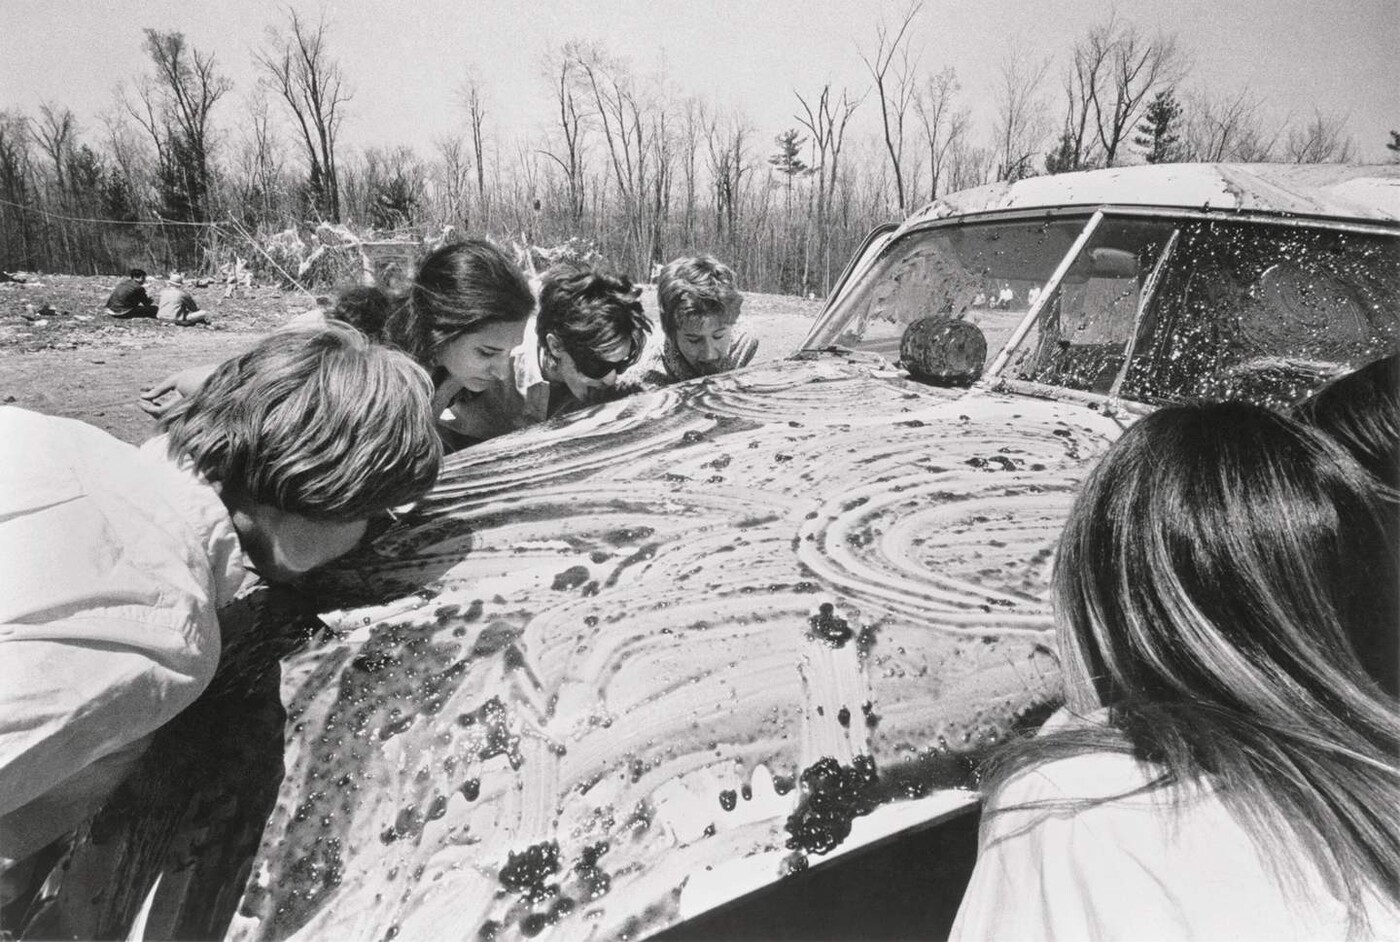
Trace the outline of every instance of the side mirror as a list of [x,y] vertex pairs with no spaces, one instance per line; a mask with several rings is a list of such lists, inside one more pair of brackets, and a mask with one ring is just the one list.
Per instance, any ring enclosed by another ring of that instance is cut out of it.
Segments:
[[901,364],[916,379],[937,386],[969,386],[981,376],[986,359],[987,345],[985,335],[975,324],[952,317],[940,315],[920,318],[909,325],[902,335],[900,348]]

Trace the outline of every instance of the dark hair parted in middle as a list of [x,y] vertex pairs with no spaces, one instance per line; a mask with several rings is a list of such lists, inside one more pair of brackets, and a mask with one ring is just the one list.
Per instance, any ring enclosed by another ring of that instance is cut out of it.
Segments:
[[543,275],[536,326],[541,351],[548,350],[547,337],[553,333],[568,353],[577,359],[591,360],[601,358],[615,363],[622,359],[605,355],[630,343],[630,355],[624,359],[628,366],[640,357],[652,326],[640,303],[640,290],[627,276],[604,272],[588,266],[565,264],[550,269]]
[[492,243],[481,239],[470,239],[440,247],[423,259],[406,297],[387,317],[382,337],[405,351],[421,364],[432,363],[434,350],[453,339],[499,321],[524,322],[536,304],[527,279],[510,258]]

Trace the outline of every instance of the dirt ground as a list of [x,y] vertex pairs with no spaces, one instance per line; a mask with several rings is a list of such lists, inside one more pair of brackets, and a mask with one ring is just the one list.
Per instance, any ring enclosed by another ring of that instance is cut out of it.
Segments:
[[[315,306],[315,298],[297,291],[257,286],[242,297],[221,301],[222,284],[190,290],[213,319],[210,326],[179,327],[152,319],[116,320],[101,312],[108,294],[119,278],[63,275],[28,275],[26,284],[0,284],[0,402],[55,415],[83,419],[128,442],[139,443],[153,432],[153,424],[136,403],[141,389],[186,366],[217,361],[240,352],[297,313]],[[746,294],[744,309],[747,326],[760,340],[759,360],[777,359],[797,349],[823,302],[785,296]],[[647,288],[642,297],[648,311],[655,317],[655,291]],[[153,296],[163,284],[154,278],[147,285]],[[57,313],[40,314],[47,306]]]

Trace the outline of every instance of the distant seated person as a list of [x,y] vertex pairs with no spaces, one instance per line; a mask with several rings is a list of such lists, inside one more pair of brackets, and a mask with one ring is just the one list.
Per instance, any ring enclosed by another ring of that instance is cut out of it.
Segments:
[[161,320],[183,326],[208,323],[209,319],[207,314],[201,310],[191,294],[185,289],[183,275],[178,272],[172,272],[167,279],[167,285],[161,292],[159,296],[157,317]]
[[129,277],[119,282],[115,287],[107,300],[105,307],[107,315],[121,319],[157,317],[157,307],[147,293],[145,286],[147,274],[143,269],[134,268],[129,271]]
[[550,269],[542,278],[538,308],[533,324],[526,327],[524,341],[512,354],[513,381],[500,382],[485,394],[494,410],[516,429],[617,396],[619,376],[641,359],[652,326],[639,301],[640,291],[628,277],[581,265],[567,264]]
[[758,341],[737,327],[743,298],[736,288],[734,272],[710,255],[677,258],[660,271],[657,287],[664,344],[658,356],[654,355],[642,374],[642,382],[647,385],[663,385],[720,373],[750,364],[757,351]]

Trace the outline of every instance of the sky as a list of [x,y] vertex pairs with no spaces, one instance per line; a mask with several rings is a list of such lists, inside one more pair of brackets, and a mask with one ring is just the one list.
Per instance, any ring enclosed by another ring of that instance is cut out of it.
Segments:
[[[329,42],[354,92],[340,140],[349,147],[408,144],[427,157],[435,140],[465,128],[457,93],[467,75],[475,73],[487,101],[487,134],[506,142],[544,134],[550,125],[550,99],[542,64],[548,51],[572,39],[596,40],[642,75],[663,73],[677,93],[698,95],[745,116],[761,142],[796,124],[797,91],[810,99],[825,83],[857,93],[871,84],[860,54],[873,52],[877,23],[898,21],[907,3],[866,0],[538,0],[529,4],[513,0],[291,0],[291,6],[313,20],[324,12],[330,27]],[[924,0],[910,44],[925,70],[953,67],[961,84],[960,102],[973,109],[976,135],[989,136],[993,89],[1007,44],[1016,41],[1053,60],[1042,93],[1060,102],[1060,78],[1073,42],[1113,11],[1146,31],[1174,31],[1192,61],[1186,84],[1226,96],[1247,89],[1261,101],[1268,121],[1307,120],[1315,110],[1345,118],[1361,159],[1386,160],[1388,131],[1400,127],[1400,0],[1117,0]],[[142,49],[142,27],[181,31],[197,49],[212,53],[236,86],[214,112],[221,128],[236,130],[258,76],[251,60],[269,25],[286,21],[287,0],[0,0],[0,107],[33,115],[45,100],[73,108],[84,131],[96,136],[118,80],[130,81],[148,67]],[[879,112],[872,96],[858,111],[852,132],[874,134]]]

